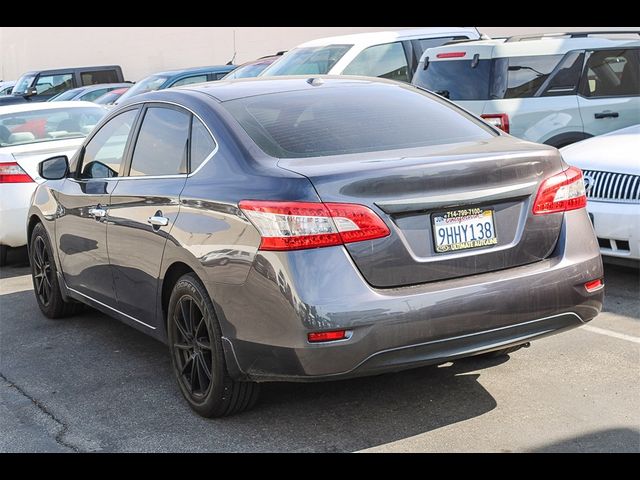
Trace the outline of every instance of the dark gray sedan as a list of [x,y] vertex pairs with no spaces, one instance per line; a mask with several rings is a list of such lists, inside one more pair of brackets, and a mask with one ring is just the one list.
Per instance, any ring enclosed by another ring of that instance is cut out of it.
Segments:
[[74,158],[52,157],[41,164],[41,175],[47,179],[35,192],[27,224],[35,293],[42,312],[51,319],[65,316],[88,304],[168,344],[178,384],[191,407],[204,417],[228,415],[251,407],[257,399],[259,382],[327,380],[392,371],[448,361],[475,354],[506,354],[538,338],[582,325],[598,315],[603,301],[603,271],[598,245],[585,209],[586,200],[581,170],[567,165],[555,148],[511,138],[440,97],[411,86],[383,80],[348,77],[289,78],[225,81],[139,95],[114,110],[97,126]]

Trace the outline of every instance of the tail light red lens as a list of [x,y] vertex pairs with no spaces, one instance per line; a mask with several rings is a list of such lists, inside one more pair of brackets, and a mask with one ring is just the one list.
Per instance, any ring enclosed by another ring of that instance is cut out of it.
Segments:
[[465,57],[466,53],[467,52],[447,52],[443,53],[438,53],[435,58],[460,58]]
[[313,332],[308,334],[308,341],[311,343],[327,342],[331,341],[342,340],[347,338],[347,330],[337,330],[335,331]]
[[390,232],[383,220],[366,206],[354,204],[331,203],[262,201],[244,200],[239,203],[240,208],[259,231],[262,237],[260,249],[265,250],[293,250],[323,247],[380,238],[388,236]]
[[592,293],[599,290],[604,287],[604,283],[603,283],[602,279],[597,279],[592,281],[591,281],[584,284],[585,289],[588,293]]
[[0,163],[0,183],[29,183],[35,181],[15,162],[9,162],[5,163]]
[[498,114],[483,114],[480,116],[492,125],[502,130],[508,134],[510,131],[509,115],[502,113]]
[[533,210],[533,214],[545,214],[568,211],[586,207],[587,201],[582,172],[578,167],[571,167],[566,170],[543,181],[539,189],[534,203]]

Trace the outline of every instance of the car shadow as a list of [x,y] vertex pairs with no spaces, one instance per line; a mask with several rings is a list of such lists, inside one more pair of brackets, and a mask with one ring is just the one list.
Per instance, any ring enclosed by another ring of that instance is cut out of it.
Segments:
[[[173,376],[167,346],[117,321],[90,309],[77,316],[57,321],[46,320],[39,312],[32,291],[1,294],[3,349],[1,373],[69,424],[69,436],[86,440],[78,441],[79,449],[117,451],[267,451],[334,452],[355,451],[407,438],[485,414],[496,407],[496,401],[479,381],[483,370],[508,360],[477,357],[449,363],[371,377],[320,383],[263,383],[261,399],[253,410],[228,418],[204,419],[192,412],[181,397]],[[131,429],[133,418],[136,428]]]
[[635,429],[623,428],[614,428],[601,430],[578,436],[569,438],[531,450],[531,452],[544,453],[552,453],[556,452],[571,453],[614,453],[640,453],[640,431]]
[[29,262],[26,245],[25,247],[15,248],[9,248],[7,252],[7,260],[6,265],[0,268],[0,279],[5,279],[23,275],[30,272],[25,272],[24,268],[29,266]]

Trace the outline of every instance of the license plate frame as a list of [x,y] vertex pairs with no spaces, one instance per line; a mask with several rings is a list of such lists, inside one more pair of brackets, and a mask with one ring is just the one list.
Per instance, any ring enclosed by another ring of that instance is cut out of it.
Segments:
[[[494,247],[498,242],[498,237],[496,229],[495,212],[493,208],[486,208],[474,207],[443,211],[431,214],[432,243],[436,254],[448,254],[482,248]],[[441,228],[444,228],[444,241],[448,240],[447,232],[456,240],[457,235],[453,232],[458,231],[461,241],[447,242],[439,244],[438,238],[442,238]],[[487,236],[486,222],[490,223],[490,233],[494,234]],[[447,231],[446,227],[460,226],[460,229]]]

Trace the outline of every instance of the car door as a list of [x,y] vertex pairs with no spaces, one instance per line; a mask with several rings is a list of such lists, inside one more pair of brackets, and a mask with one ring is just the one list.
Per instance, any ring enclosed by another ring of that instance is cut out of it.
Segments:
[[140,109],[131,108],[115,116],[102,126],[88,141],[78,154],[75,174],[64,182],[58,194],[60,214],[56,221],[56,238],[63,275],[67,286],[82,295],[112,307],[115,305],[115,295],[108,254],[106,234],[110,196],[122,172],[132,129]]
[[640,123],[640,69],[639,54],[640,48],[617,48],[589,52],[582,78],[578,100],[585,133],[592,135],[599,135],[635,124]]
[[187,177],[189,159],[188,143],[191,126],[191,112],[172,105],[151,103],[145,106],[127,165],[127,175],[119,180],[112,193],[107,239],[119,310],[151,328],[157,328],[156,314],[159,273],[165,245],[180,209],[179,198]]

